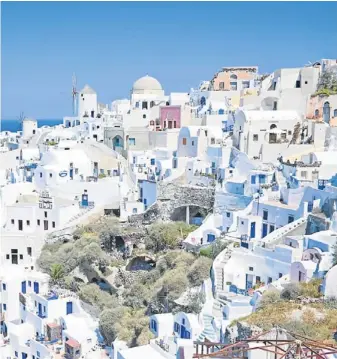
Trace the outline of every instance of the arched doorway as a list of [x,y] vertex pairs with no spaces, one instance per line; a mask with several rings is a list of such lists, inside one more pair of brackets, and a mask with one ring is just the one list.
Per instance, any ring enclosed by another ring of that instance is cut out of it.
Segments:
[[330,121],[330,104],[329,102],[325,102],[323,106],[323,120],[325,123],[329,123]]
[[123,149],[124,147],[124,142],[121,136],[118,135],[113,138],[113,148],[114,150]]

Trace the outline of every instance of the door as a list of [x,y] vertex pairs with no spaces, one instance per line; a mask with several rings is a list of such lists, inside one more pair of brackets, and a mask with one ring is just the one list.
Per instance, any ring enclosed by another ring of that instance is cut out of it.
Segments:
[[213,234],[208,234],[207,237],[207,242],[213,242],[215,239],[215,235]]
[[39,292],[39,283],[38,282],[34,282],[34,291],[37,295]]
[[18,230],[21,231],[23,230],[23,221],[22,220],[18,220]]
[[21,284],[21,291],[24,295],[26,292],[26,281],[23,281]]
[[182,324],[181,326],[181,338],[185,338],[186,330],[186,329]]
[[66,305],[66,313],[67,315],[73,313],[73,303],[71,302],[67,302]]
[[70,179],[73,179],[73,168],[71,168],[69,173]]
[[262,232],[262,238],[263,238],[267,235],[268,231],[267,233],[268,225],[265,223],[263,223]]
[[42,317],[42,304],[40,303],[38,303],[38,313],[39,317]]
[[254,222],[251,223],[250,238],[255,238],[255,235],[256,223]]
[[252,275],[248,274],[246,274],[246,290],[251,289],[253,286],[253,280]]
[[48,230],[48,220],[44,220],[44,230]]

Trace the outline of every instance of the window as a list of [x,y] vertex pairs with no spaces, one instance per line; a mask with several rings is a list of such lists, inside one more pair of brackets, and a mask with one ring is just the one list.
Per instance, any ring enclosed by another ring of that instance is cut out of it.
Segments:
[[26,222],[27,226],[30,226],[30,221],[28,219]]
[[223,90],[224,88],[224,82],[220,82],[219,85],[219,89]]
[[30,257],[32,254],[32,247],[27,247],[27,253]]
[[236,91],[237,89],[237,82],[230,82],[230,87],[232,91]]
[[78,168],[75,168],[75,174],[78,174],[79,170]]
[[230,217],[230,212],[226,212],[227,219],[228,218]]
[[15,351],[15,357],[18,358],[18,353],[19,352]]
[[135,105],[136,108],[139,108],[139,102],[136,102]]
[[151,165],[155,165],[155,159],[152,158],[151,161]]
[[104,169],[100,169],[100,173],[103,174],[104,174]]
[[256,176],[252,175],[251,178],[251,184],[256,184]]
[[6,311],[6,304],[3,304],[3,310]]
[[47,218],[47,211],[44,211],[44,217]]
[[14,224],[15,223],[14,219],[11,219],[11,224]]
[[268,277],[268,281],[267,282],[268,284],[272,283],[272,278],[270,277]]
[[274,101],[273,104],[273,110],[276,111],[277,109],[277,101]]
[[269,229],[269,233],[273,232],[275,230],[275,226],[274,225],[270,225]]
[[257,284],[261,283],[261,277],[260,276],[256,276],[256,282]]
[[268,220],[268,211],[267,210],[263,210],[263,220]]
[[37,357],[40,358],[40,352],[39,351],[35,352],[37,353]]
[[130,145],[134,146],[135,144],[135,138],[129,138],[129,145]]
[[314,114],[315,118],[318,118],[319,116],[319,111],[320,110],[316,109]]
[[39,227],[40,223],[40,219],[37,220],[37,224]]
[[253,271],[255,269],[253,267],[249,267],[249,271]]
[[305,81],[305,84],[308,84],[308,81]]
[[143,119],[146,119],[146,114],[143,114]]
[[192,141],[192,146],[194,146],[194,141]]
[[231,74],[230,77],[230,79],[236,80],[237,79],[237,75],[233,74]]
[[307,171],[301,171],[301,177],[305,179],[307,178]]
[[334,109],[333,113],[333,117],[337,117],[337,109]]
[[299,80],[296,81],[296,86],[294,87],[298,88],[301,88],[301,81]]
[[4,282],[2,285],[3,290],[6,291],[6,284]]
[[52,225],[52,227],[55,228],[55,222],[53,220]]
[[40,173],[40,178],[42,178],[42,174],[43,175],[41,171]]
[[52,178],[52,173],[49,173],[49,177]]
[[21,261],[22,259],[23,261],[23,255],[21,254],[19,256]]
[[153,100],[152,102],[151,100],[150,105],[151,108],[154,107],[155,104]]
[[143,101],[142,104],[142,109],[148,109],[148,103],[145,101]]
[[258,141],[258,134],[254,134],[253,137],[253,141]]
[[286,139],[287,135],[284,131],[282,134],[281,132],[281,139]]
[[288,133],[288,135],[292,135],[292,131],[289,130]]
[[176,333],[180,333],[180,325],[179,324],[175,322],[174,325],[174,330]]
[[292,215],[288,215],[288,224],[294,222],[294,216]]
[[182,144],[185,145],[186,145],[187,141],[187,139],[185,138],[182,139]]
[[9,260],[10,259],[10,255],[8,254],[6,254],[6,260]]
[[133,208],[133,214],[137,214],[137,208]]
[[249,88],[250,86],[250,82],[248,81],[243,81],[242,84],[242,88],[245,89]]
[[28,286],[31,287],[31,281],[28,281]]

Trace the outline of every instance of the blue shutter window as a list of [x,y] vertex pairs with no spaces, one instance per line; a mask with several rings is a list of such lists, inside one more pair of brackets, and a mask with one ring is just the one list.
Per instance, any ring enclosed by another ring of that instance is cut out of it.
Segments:
[[251,176],[251,184],[256,184],[256,179],[255,175],[253,176]]
[[155,165],[155,159],[151,159],[151,165]]

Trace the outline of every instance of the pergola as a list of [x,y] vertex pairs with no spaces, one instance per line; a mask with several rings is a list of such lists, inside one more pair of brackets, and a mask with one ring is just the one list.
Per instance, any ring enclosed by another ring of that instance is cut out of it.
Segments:
[[247,359],[250,352],[258,350],[265,352],[265,356],[260,351],[259,359],[310,359],[330,359],[334,353],[337,359],[337,347],[334,345],[328,345],[322,342],[314,340],[304,336],[290,332],[280,328],[274,328],[250,338],[242,340],[232,344],[227,344],[207,342],[195,342],[195,347],[196,351],[192,358],[216,358],[225,359],[234,358]]

